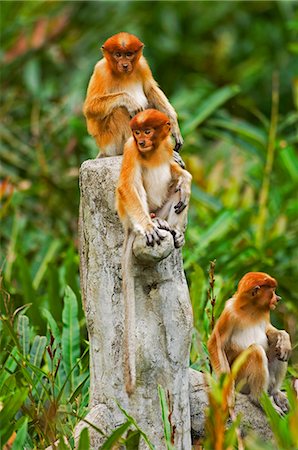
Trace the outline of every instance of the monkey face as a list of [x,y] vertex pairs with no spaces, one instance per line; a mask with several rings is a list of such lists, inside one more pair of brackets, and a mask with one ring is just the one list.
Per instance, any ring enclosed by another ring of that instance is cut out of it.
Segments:
[[275,309],[277,304],[281,299],[281,297],[276,294],[275,289],[275,288],[268,286],[264,285],[262,286],[256,286],[252,291],[252,296],[255,296],[256,304],[262,309],[269,310],[273,310]]
[[136,57],[136,53],[132,51],[128,50],[122,51],[117,51],[113,52],[112,57],[114,61],[114,65],[118,73],[130,73],[132,72],[134,68],[134,64]]
[[133,135],[136,143],[140,152],[143,153],[149,152],[155,148],[155,138],[154,140],[155,130],[152,128],[144,128],[146,129],[141,129],[133,130]]
[[102,49],[104,55],[108,60],[110,64],[112,69],[115,73],[122,74],[128,74],[132,73],[137,62],[142,55],[143,43],[135,36],[129,33],[121,32],[111,37],[103,44]]

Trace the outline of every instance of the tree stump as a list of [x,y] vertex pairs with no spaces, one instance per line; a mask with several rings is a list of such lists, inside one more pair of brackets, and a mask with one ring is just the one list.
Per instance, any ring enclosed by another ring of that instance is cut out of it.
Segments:
[[[124,308],[122,292],[121,258],[124,234],[115,209],[114,191],[119,175],[122,156],[85,161],[82,165],[80,173],[81,200],[80,205],[80,260],[81,288],[90,344],[90,409],[87,419],[108,434],[126,420],[116,404],[115,399],[137,422],[157,449],[164,449],[165,445],[162,418],[157,386],[161,385],[169,396],[175,448],[189,450],[191,446],[191,435],[189,393],[189,353],[193,318],[188,289],[183,270],[181,251],[174,249],[172,237],[169,232],[160,247],[148,248],[141,237],[136,239],[133,248],[135,260],[134,268],[136,308],[136,361],[137,383],[135,392],[129,397],[125,391],[124,372]],[[89,428],[92,448],[99,448],[104,440],[100,434]],[[86,424],[82,421],[75,431],[77,436]],[[139,448],[147,448],[143,441]]]

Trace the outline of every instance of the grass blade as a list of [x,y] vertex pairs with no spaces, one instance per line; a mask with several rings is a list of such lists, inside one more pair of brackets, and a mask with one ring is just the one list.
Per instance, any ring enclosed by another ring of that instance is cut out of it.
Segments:
[[29,353],[29,319],[26,315],[21,314],[18,319],[18,326],[17,324],[18,334],[19,340],[22,353],[22,354],[25,358]]
[[63,324],[62,341],[62,351],[64,367],[67,374],[71,372],[70,381],[70,391],[72,391],[75,385],[75,379],[78,371],[76,366],[74,371],[72,369],[76,364],[80,356],[80,334],[78,316],[78,305],[76,296],[69,286],[67,286],[65,291],[63,312],[62,317]]
[[25,442],[27,433],[28,425],[28,419],[27,417],[19,430],[18,430],[15,441],[14,442],[12,448],[12,450],[19,450],[25,448]]
[[116,443],[117,443],[124,433],[131,425],[131,421],[129,420],[127,420],[127,421],[116,429],[109,437],[106,442],[102,445],[101,450],[111,450]]

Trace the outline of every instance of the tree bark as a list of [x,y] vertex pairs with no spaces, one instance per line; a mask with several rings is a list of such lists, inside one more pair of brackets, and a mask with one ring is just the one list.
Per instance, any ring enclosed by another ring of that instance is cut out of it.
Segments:
[[[166,231],[167,236],[160,247],[148,248],[140,237],[134,243],[135,264],[134,269],[136,308],[136,360],[137,384],[135,392],[129,397],[125,392],[123,335],[124,329],[124,307],[122,293],[121,259],[124,234],[114,206],[114,193],[119,174],[122,156],[85,161],[81,167],[80,178],[81,199],[79,224],[80,234],[80,260],[81,288],[90,344],[90,399],[88,419],[107,434],[124,421],[123,415],[116,404],[115,399],[137,422],[157,449],[165,449],[163,425],[157,387],[159,383],[169,396],[172,411],[171,420],[175,448],[189,450],[191,446],[189,391],[189,354],[192,324],[192,312],[187,285],[183,270],[181,251],[174,249],[172,236]],[[91,444],[93,448],[99,448],[105,440],[102,436],[90,428]],[[85,425],[83,422],[77,427],[76,436]],[[139,448],[147,448],[143,441]]]

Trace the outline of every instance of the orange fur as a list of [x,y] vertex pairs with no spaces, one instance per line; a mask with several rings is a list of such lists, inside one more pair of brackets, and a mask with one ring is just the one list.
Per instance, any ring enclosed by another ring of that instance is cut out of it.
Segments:
[[237,291],[232,298],[227,301],[224,309],[216,324],[214,329],[208,341],[208,348],[212,366],[216,373],[229,372],[233,362],[245,349],[250,348],[250,353],[240,371],[236,381],[244,383],[244,388],[250,395],[250,399],[257,404],[259,397],[263,390],[268,390],[273,397],[276,406],[284,412],[287,408],[287,402],[279,388],[284,377],[291,348],[289,336],[285,331],[274,328],[270,322],[270,310],[275,309],[277,303],[280,299],[275,292],[277,281],[268,274],[260,272],[249,272],[239,282]]
[[[159,211],[168,200],[170,188],[179,182],[183,185],[188,201],[190,194],[190,185],[191,177],[189,173],[172,160],[173,150],[170,135],[170,120],[166,115],[159,111],[152,109],[148,109],[136,115],[130,123],[133,135],[127,142],[125,146],[122,166],[116,194],[117,208],[120,218],[127,228],[144,234],[153,232],[156,228],[149,214],[154,213],[158,216]],[[177,232],[184,232],[186,212],[176,215],[178,220],[171,224]],[[150,196],[151,191],[158,184],[158,190],[152,202]],[[150,135],[145,134],[150,130]]]
[[124,329],[126,390],[129,395],[133,393],[136,382],[135,351],[135,312],[134,285],[132,271],[132,247],[135,236],[138,232],[144,236],[148,245],[159,244],[164,236],[164,229],[172,233],[175,247],[181,247],[184,242],[184,232],[186,225],[188,205],[190,194],[191,175],[172,160],[173,152],[170,134],[171,128],[169,117],[157,110],[149,109],[137,114],[130,122],[133,135],[125,144],[123,160],[116,193],[116,207],[125,230],[125,240],[123,248],[122,271],[125,312],[125,325]]
[[164,94],[159,88],[153,77],[146,60],[142,55],[143,43],[134,35],[122,32],[115,35],[108,39],[102,47],[103,57],[96,65],[88,87],[83,109],[86,118],[88,132],[93,136],[100,150],[101,156],[111,156],[123,153],[123,145],[131,134],[131,130],[129,124],[130,118],[140,111],[150,107],[158,109],[169,116],[172,126],[173,135],[176,141],[176,149],[178,150],[183,142],[180,132],[175,111]]

